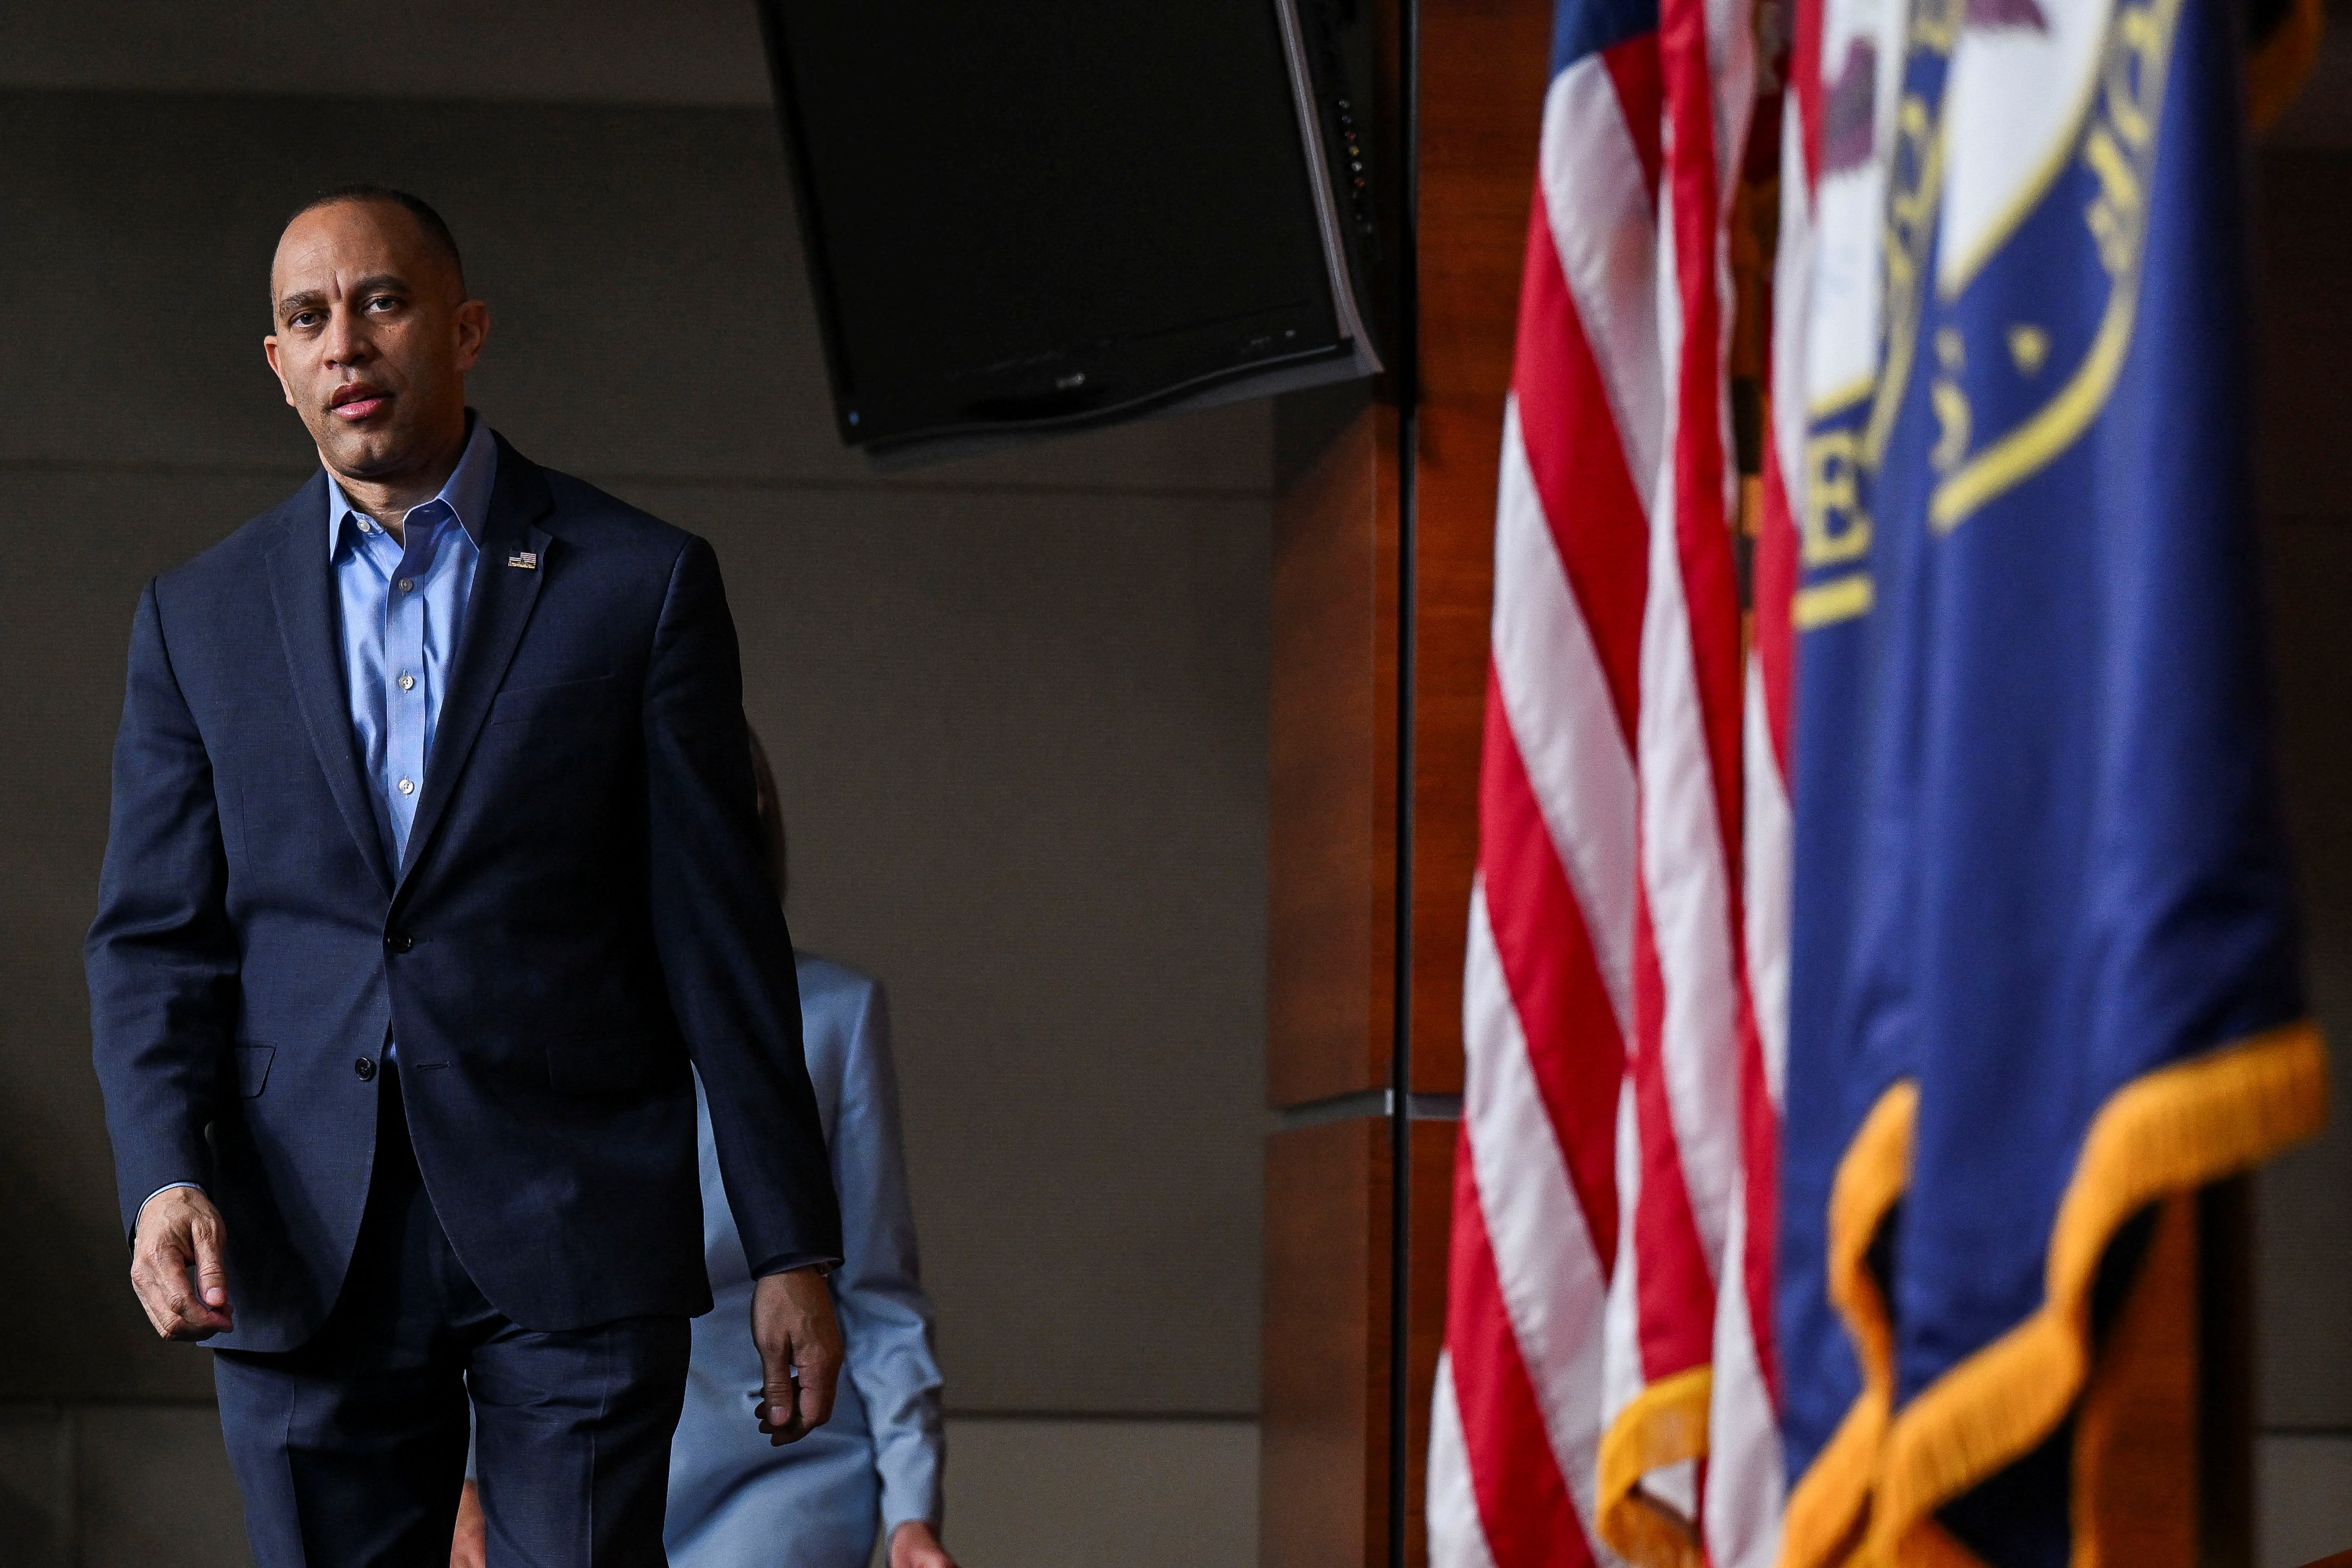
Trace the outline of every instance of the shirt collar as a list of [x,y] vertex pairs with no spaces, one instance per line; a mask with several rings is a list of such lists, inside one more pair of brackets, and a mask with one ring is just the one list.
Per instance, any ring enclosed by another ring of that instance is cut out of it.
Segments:
[[[478,547],[487,520],[495,476],[497,456],[495,438],[484,420],[468,409],[469,436],[457,466],[433,501],[446,503],[473,543]],[[331,560],[339,548],[348,518],[361,515],[331,472],[328,476],[327,542]]]

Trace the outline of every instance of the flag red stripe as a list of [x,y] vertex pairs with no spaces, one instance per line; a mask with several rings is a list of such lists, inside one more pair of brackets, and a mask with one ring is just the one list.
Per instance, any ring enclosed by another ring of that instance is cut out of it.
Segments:
[[1643,1377],[1652,1382],[1707,1362],[1711,1354],[1714,1291],[1686,1183],[1674,1124],[1660,1043],[1666,997],[1645,886],[1638,891],[1635,949],[1636,1047],[1629,1061],[1639,1143],[1639,1187],[1634,1205],[1639,1337]]
[[1801,123],[1804,176],[1808,195],[1817,183],[1821,172],[1822,81],[1821,60],[1822,0],[1794,0],[1787,78],[1795,95]]
[[1778,1239],[1778,1118],[1765,1079],[1761,1043],[1751,1027],[1743,1044],[1741,1096],[1744,1193],[1747,1214],[1744,1258],[1738,1260],[1748,1300],[1748,1330],[1774,1409],[1780,1408],[1780,1392],[1774,1326],[1773,1270]]
[[1639,651],[1648,544],[1645,509],[1629,472],[1602,378],[1564,277],[1539,181],[1535,188],[1524,274],[1514,380],[1527,457],[1552,537],[1606,676],[1628,747],[1633,745],[1638,704]]
[[1619,1218],[1614,1178],[1616,1101],[1623,1069],[1623,1041],[1594,956],[1587,928],[1524,767],[1491,669],[1481,789],[1481,860],[1492,930],[1529,1061],[1604,1272],[1614,1262]]
[[1602,63],[1610,75],[1622,108],[1654,207],[1660,185],[1663,156],[1661,108],[1663,94],[1657,35],[1645,32],[1601,51]]
[[1739,748],[1740,685],[1737,577],[1726,505],[1726,467],[1722,424],[1725,390],[1720,353],[1723,320],[1718,263],[1721,243],[1706,9],[1697,0],[1670,1],[1662,7],[1660,44],[1668,113],[1675,136],[1667,193],[1677,274],[1676,297],[1682,321],[1676,385],[1674,515],[1704,728],[1733,901],[1733,941],[1738,940]]
[[1475,1493],[1496,1568],[1588,1568],[1594,1561],[1548,1437],[1536,1397],[1504,1301],[1478,1197],[1465,1124],[1456,1162],[1447,1341]]

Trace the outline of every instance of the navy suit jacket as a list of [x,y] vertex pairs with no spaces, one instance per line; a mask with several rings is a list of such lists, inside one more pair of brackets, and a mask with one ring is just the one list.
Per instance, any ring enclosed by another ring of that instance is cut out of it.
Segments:
[[791,942],[762,865],[733,626],[709,545],[569,476],[539,468],[501,441],[478,566],[403,865],[387,864],[350,718],[325,539],[326,476],[148,587],[135,615],[99,912],[86,950],[95,1047],[127,1232],[148,1195],[174,1181],[202,1184],[223,1212],[235,1329],[215,1345],[272,1352],[303,1343],[332,1307],[354,1244],[370,1180],[384,1044],[395,1039],[407,1122],[425,1186],[455,1252],[494,1307],[526,1329],[554,1332],[641,1314],[698,1314],[711,1302],[701,1255],[694,1064],[707,1087],[727,1191],[753,1270],[841,1256],[839,1217],[804,1058]]

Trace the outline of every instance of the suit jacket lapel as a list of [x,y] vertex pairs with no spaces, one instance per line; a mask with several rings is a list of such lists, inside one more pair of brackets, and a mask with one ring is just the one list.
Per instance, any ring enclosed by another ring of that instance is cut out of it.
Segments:
[[[545,474],[500,438],[489,515],[483,529],[474,582],[395,891],[406,886],[439,825],[525,628],[551,561],[553,539],[536,525],[553,507]],[[510,558],[523,550],[536,553],[537,570],[509,566]]]
[[272,600],[299,707],[340,815],[387,897],[394,884],[353,730],[342,650],[337,630],[332,565],[324,533],[327,502],[323,472],[278,508],[279,534],[267,553]]

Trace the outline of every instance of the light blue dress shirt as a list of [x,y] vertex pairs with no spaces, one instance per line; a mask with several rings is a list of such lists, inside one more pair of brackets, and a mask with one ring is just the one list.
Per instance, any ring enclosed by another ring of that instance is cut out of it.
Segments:
[[866,1568],[875,1540],[911,1519],[940,1525],[944,1445],[931,1306],[920,1284],[884,994],[876,980],[821,956],[796,954],[805,1051],[842,1208],[845,1260],[829,1280],[847,1354],[830,1421],[793,1445],[774,1448],[754,1425],[751,1394],[763,1377],[747,1326],[752,1284],[721,1180],[708,1110],[698,1083],[706,1260],[717,1309],[694,1321],[689,1382],[673,1447],[665,1541],[672,1568]]
[[389,863],[396,876],[407,842],[476,570],[495,476],[497,447],[485,421],[471,415],[471,434],[457,467],[436,497],[409,510],[403,522],[404,541],[395,541],[378,520],[358,510],[331,476],[328,487],[327,544],[336,585],[350,709]]
[[[377,520],[356,509],[331,473],[327,486],[326,543],[336,587],[350,710],[388,864],[396,877],[404,852],[478,557],[495,478],[496,442],[485,421],[469,412],[470,434],[457,467],[433,499],[409,510],[403,522],[404,544],[394,540]],[[397,1056],[392,1041],[386,1040],[387,1061]]]

